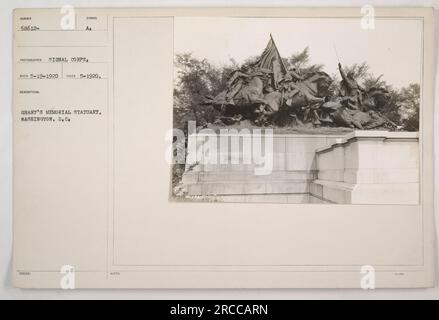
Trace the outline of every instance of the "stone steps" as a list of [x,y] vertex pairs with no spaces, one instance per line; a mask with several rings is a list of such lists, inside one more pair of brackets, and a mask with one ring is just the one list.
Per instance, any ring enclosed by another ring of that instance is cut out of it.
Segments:
[[183,184],[192,184],[208,182],[231,182],[235,181],[242,182],[259,182],[263,181],[265,182],[278,181],[294,182],[307,181],[312,181],[317,177],[317,173],[314,171],[275,171],[268,175],[256,175],[252,172],[246,172],[227,171],[223,172],[187,172],[183,177]]
[[294,204],[303,203],[320,203],[318,199],[315,199],[307,193],[302,194],[274,194],[252,195],[218,195],[196,196],[192,196],[189,198],[193,201],[207,202],[215,202],[238,203],[277,203],[289,204],[296,203]]
[[300,170],[296,171],[274,171],[269,175],[256,175],[252,172],[226,171],[220,172],[216,171],[204,172],[190,171],[185,173],[182,179],[189,196],[204,195],[249,195],[278,194],[304,194],[309,192],[309,183],[317,177],[317,173],[313,171],[307,171]]

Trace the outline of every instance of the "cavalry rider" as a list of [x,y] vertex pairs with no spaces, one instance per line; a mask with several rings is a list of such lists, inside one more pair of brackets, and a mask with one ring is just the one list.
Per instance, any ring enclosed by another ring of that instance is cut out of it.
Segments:
[[227,103],[232,104],[234,104],[233,98],[234,98],[236,94],[240,91],[245,82],[250,78],[250,74],[254,71],[253,70],[250,66],[245,66],[245,65],[240,68],[232,72],[230,79],[228,80],[227,85],[228,90],[226,94],[226,99]]
[[291,96],[294,96],[302,91],[300,89],[296,84],[296,82],[299,81],[303,80],[303,77],[298,73],[300,72],[294,67],[289,69],[285,75],[280,81],[279,83],[281,87],[281,91],[285,91],[289,92]]
[[312,95],[310,91],[305,89],[302,83],[305,78],[301,75],[299,70],[293,67],[288,70],[284,78],[280,82],[281,86],[281,90],[288,93],[289,100],[290,99],[299,94],[303,95],[309,103],[321,102],[321,99],[316,97]]

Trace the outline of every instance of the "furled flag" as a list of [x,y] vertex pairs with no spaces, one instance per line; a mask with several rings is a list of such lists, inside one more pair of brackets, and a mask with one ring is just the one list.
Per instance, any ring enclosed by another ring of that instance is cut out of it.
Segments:
[[270,35],[270,39],[266,47],[258,61],[253,65],[262,69],[268,69],[272,71],[275,84],[277,86],[278,82],[283,78],[287,71],[285,66],[281,57],[271,34]]

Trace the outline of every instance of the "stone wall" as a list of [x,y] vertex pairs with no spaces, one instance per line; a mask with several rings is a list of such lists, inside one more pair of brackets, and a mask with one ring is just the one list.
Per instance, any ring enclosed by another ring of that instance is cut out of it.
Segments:
[[[209,139],[215,139],[215,134],[199,134],[190,138],[188,148],[190,153],[198,152],[198,162],[193,154],[188,156],[187,170],[184,175],[183,180],[187,193],[190,197],[215,201],[238,202],[257,202],[306,203],[310,202],[309,195],[310,183],[317,178],[316,156],[315,149],[328,145],[343,136],[319,135],[274,134],[272,148],[272,169],[269,174],[259,175],[255,174],[255,168],[261,167],[244,158],[242,151],[248,138],[238,134],[221,134],[217,141],[218,164],[209,164],[199,160],[204,157],[206,147]],[[232,163],[233,153],[221,152],[220,139],[227,139],[229,143],[229,152],[232,139],[239,140],[239,148],[240,152],[237,156],[239,163]],[[221,159],[223,163],[219,163]]]
[[369,204],[419,204],[419,152],[418,133],[406,132],[364,131],[356,131],[324,147],[316,149],[317,163],[317,179],[310,184],[310,192],[316,202],[328,203]]

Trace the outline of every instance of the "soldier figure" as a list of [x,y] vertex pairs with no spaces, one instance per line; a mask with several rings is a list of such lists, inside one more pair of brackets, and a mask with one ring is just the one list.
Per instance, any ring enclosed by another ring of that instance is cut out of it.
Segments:
[[300,75],[300,73],[297,68],[293,67],[288,70],[287,75],[291,76],[292,78],[295,82],[298,81],[304,80],[303,76]]
[[286,103],[288,106],[291,101],[291,98],[299,94],[301,94],[304,96],[308,103],[313,103],[322,102],[322,99],[314,97],[307,89],[303,88],[304,84],[301,82],[305,79],[296,68],[290,68],[285,76],[280,82],[282,91],[287,93],[289,98]]
[[226,102],[230,104],[234,104],[233,98],[235,97],[235,96],[241,89],[246,80],[250,77],[250,73],[252,72],[252,68],[248,66],[242,66],[241,69],[235,70],[232,74],[230,78],[227,83],[227,86],[229,89],[226,94]]
[[303,80],[303,77],[301,76],[296,68],[290,68],[287,72],[285,76],[280,80],[281,90],[290,92],[292,97],[293,96],[297,95],[296,94],[300,93],[300,89],[296,84],[297,81],[299,81]]

